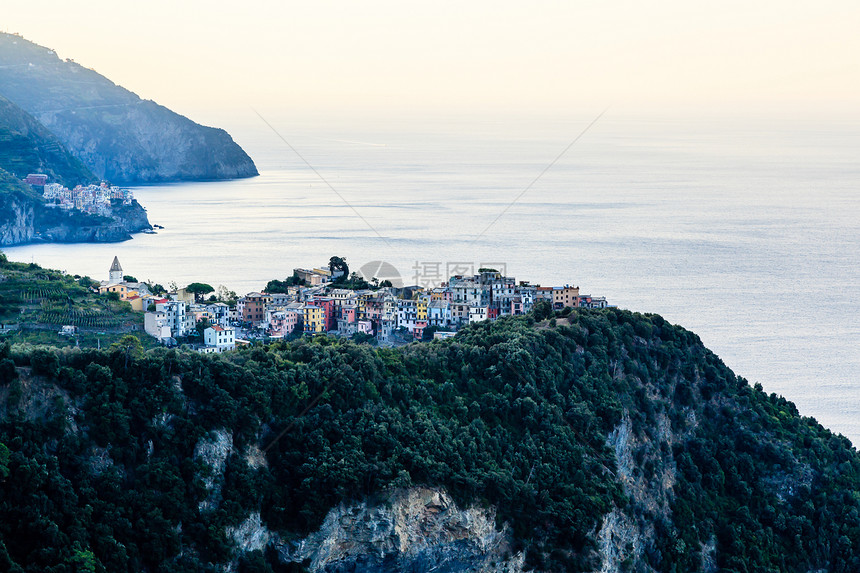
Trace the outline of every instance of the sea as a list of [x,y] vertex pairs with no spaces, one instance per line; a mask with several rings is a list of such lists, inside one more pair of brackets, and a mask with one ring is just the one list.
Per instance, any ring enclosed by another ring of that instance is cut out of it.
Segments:
[[636,115],[599,111],[525,116],[506,114],[330,118],[251,114],[222,123],[254,159],[261,175],[243,180],[134,187],[152,222],[164,228],[117,244],[28,245],[4,249],[10,258],[102,279],[116,254],[127,274],[166,285],[200,281],[243,293],[261,290],[270,279],[284,279],[296,267],[324,266],[332,255],[345,257],[351,269],[406,284],[438,285],[447,275],[474,272],[483,265],[541,285],[578,285],[584,295],[604,296],[617,307],[658,314],[692,331],[737,374],[795,402],[800,411],[856,442],[860,437],[860,121],[793,117]]

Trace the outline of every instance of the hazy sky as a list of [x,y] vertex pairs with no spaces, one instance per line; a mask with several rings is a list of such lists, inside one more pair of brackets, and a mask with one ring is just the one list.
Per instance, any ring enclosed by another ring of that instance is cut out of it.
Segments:
[[778,109],[813,113],[857,109],[860,98],[860,3],[856,0],[819,1],[726,1],[705,3],[674,0],[604,2],[396,1],[334,2],[150,0],[143,2],[107,0],[3,0],[0,25],[97,71],[140,95],[187,114],[235,109],[313,109],[345,111],[373,108],[535,111],[611,105],[630,108],[701,109]]

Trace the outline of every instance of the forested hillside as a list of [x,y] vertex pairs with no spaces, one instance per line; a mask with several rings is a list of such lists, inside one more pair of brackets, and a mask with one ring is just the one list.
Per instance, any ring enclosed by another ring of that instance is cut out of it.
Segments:
[[[860,458],[847,440],[800,416],[791,403],[735,376],[695,335],[658,317],[614,309],[553,312],[541,305],[532,316],[474,324],[448,340],[385,350],[322,336],[211,357],[160,348],[146,353],[130,338],[104,351],[0,348],[0,569],[23,571],[220,571],[225,564],[238,571],[287,571],[313,567],[309,562],[290,562],[291,548],[318,529],[331,508],[422,485],[446,490],[460,506],[495,507],[498,525],[508,524],[513,552],[525,553],[525,568],[549,571],[651,571],[857,571],[860,567]],[[258,551],[239,551],[231,528],[259,512],[268,542]],[[223,463],[214,463],[201,453],[217,434],[225,439]],[[327,570],[379,571],[360,559],[328,566]],[[444,554],[442,570],[459,570]]]
[[48,175],[50,182],[63,184],[71,189],[80,184],[88,184],[96,181],[95,176],[78,159],[71,155],[57,138],[25,111],[4,97],[0,95],[0,167],[12,174],[18,179],[23,179],[30,173],[42,173]]

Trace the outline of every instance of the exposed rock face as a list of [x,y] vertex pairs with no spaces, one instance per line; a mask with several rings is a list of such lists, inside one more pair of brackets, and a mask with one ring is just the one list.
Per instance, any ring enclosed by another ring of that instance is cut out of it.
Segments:
[[[614,451],[617,467],[617,476],[632,504],[624,510],[616,509],[604,516],[602,526],[596,534],[602,564],[599,573],[620,573],[625,571],[654,572],[653,568],[648,564],[645,554],[649,546],[653,546],[657,537],[655,522],[671,523],[677,467],[672,452],[672,445],[684,440],[697,426],[695,411],[687,411],[688,428],[679,434],[674,431],[666,409],[661,409],[655,416],[655,423],[646,433],[638,434],[633,432],[630,413],[625,411],[622,421],[608,436],[607,445]],[[702,547],[702,571],[716,571],[713,545]],[[655,391],[649,397],[654,400],[662,401]],[[639,518],[631,517],[631,509],[637,514]]]
[[204,511],[215,509],[221,500],[221,483],[223,479],[224,470],[227,458],[233,450],[232,434],[224,429],[212,431],[208,439],[200,439],[195,448],[194,457],[202,460],[209,467],[209,472],[203,476],[203,482],[209,494],[207,498],[199,504],[199,510]]
[[522,571],[522,557],[510,555],[510,536],[506,529],[496,530],[494,511],[476,508],[460,510],[445,492],[426,488],[412,488],[395,494],[386,503],[370,505],[366,503],[338,507],[329,512],[320,530],[293,547],[281,545],[279,549],[283,560],[298,562],[310,560],[310,570],[315,572],[382,571]]
[[131,233],[151,228],[148,222],[145,210],[136,203],[117,215],[111,220],[97,219],[88,224],[67,223],[43,218],[41,215],[45,208],[34,202],[18,198],[5,199],[0,197],[0,246],[10,246],[35,242],[79,243],[84,242],[121,242],[132,238]]
[[227,533],[237,544],[241,551],[260,550],[271,544],[284,562],[304,563],[310,571],[331,573],[352,572],[480,572],[515,573],[523,571],[524,555],[511,552],[511,535],[507,526],[497,529],[494,510],[475,507],[461,510],[444,490],[419,487],[397,490],[383,498],[350,505],[341,505],[329,511],[320,530],[295,543],[285,542],[265,528],[256,512],[241,524],[227,529]]
[[239,178],[257,175],[255,164],[224,130],[202,126],[151,101],[143,100],[94,71],[68,60],[60,61],[55,52],[14,35],[0,33],[0,92],[37,119],[98,177],[119,184],[150,182]]
[[95,220],[92,224],[80,224],[76,222],[59,220],[46,207],[41,211],[48,216],[42,216],[37,210],[36,223],[36,239],[48,242],[73,243],[84,242],[118,242],[131,239],[131,233],[151,228],[145,211],[135,200],[132,205],[115,208],[110,219]]
[[265,549],[271,540],[277,539],[277,536],[271,534],[262,522],[260,512],[255,512],[239,525],[234,527],[227,527],[226,532],[227,536],[235,541],[239,550],[243,552],[257,551]]
[[0,194],[0,246],[7,246],[32,242],[35,233],[34,220],[34,207],[33,202],[24,197],[13,194],[5,195]]
[[[602,562],[599,573],[618,573],[626,569],[630,563],[639,561],[642,557],[646,537],[653,533],[653,527],[645,526],[647,530],[643,531],[643,524],[636,523],[622,510],[616,509],[603,517],[603,523],[597,535]],[[607,440],[615,455],[619,478],[627,494],[631,496],[635,503],[646,505],[651,509],[659,512],[668,511],[666,493],[662,491],[661,499],[655,500],[652,492],[642,490],[639,477],[634,472],[636,465],[633,459],[634,438],[631,434],[630,419],[626,414],[621,423],[609,436]]]

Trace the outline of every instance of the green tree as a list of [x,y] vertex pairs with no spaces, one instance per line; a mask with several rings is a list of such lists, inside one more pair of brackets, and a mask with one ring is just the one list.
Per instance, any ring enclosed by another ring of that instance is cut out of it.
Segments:
[[265,288],[265,292],[269,294],[283,293],[287,293],[289,285],[288,282],[275,279],[268,282]]
[[204,335],[204,331],[212,325],[209,319],[205,317],[197,323],[196,328],[197,332],[201,339],[202,339]]
[[349,268],[346,261],[346,257],[331,256],[329,263],[329,268],[331,272],[333,277],[336,271],[342,271],[342,278],[345,278],[349,276]]
[[535,321],[541,321],[550,317],[553,313],[552,308],[552,304],[548,301],[544,300],[540,300],[533,305],[532,313]]
[[67,561],[72,568],[72,571],[76,573],[95,573],[98,569],[98,561],[91,550],[83,550],[77,549],[74,553]]
[[299,276],[296,272],[294,274],[287,278],[286,283],[291,286],[307,286],[307,281]]
[[124,336],[118,341],[110,345],[110,351],[116,353],[121,353],[124,357],[124,367],[128,368],[130,361],[140,359],[144,353],[143,346],[139,338],[133,335],[129,334]]
[[83,276],[77,279],[78,284],[86,288],[91,288],[99,285],[98,281],[95,281],[88,276]]
[[4,481],[9,475],[9,470],[8,466],[10,457],[10,451],[6,445],[0,442],[0,482]]
[[428,326],[423,329],[422,336],[422,341],[433,341],[435,332],[439,331],[439,327],[435,326]]
[[205,283],[194,282],[188,285],[185,290],[195,295],[195,301],[199,301],[204,295],[214,292],[215,289],[210,285]]

